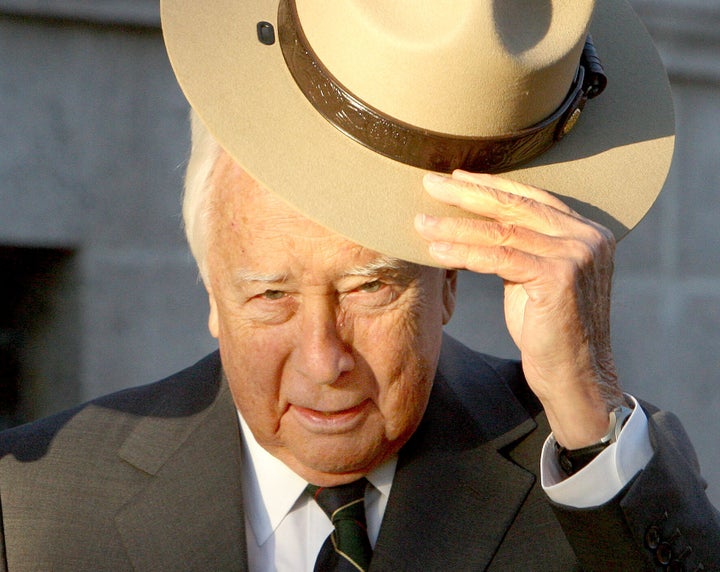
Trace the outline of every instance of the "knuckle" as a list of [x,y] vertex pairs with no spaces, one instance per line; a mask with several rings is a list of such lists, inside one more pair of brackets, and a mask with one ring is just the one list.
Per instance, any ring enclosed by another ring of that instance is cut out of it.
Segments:
[[573,262],[573,263],[578,269],[591,263],[593,257],[592,250],[590,249],[585,241],[574,239],[565,239],[565,251],[567,254],[567,259]]
[[511,266],[513,261],[515,250],[509,247],[504,245],[499,245],[495,250],[495,261],[498,268],[503,268]]
[[570,239],[568,248],[572,258],[577,262],[578,270],[606,267],[612,264],[616,246],[616,241],[614,236],[611,231],[606,228],[599,225],[592,224],[587,226],[587,231],[571,240]]
[[452,220],[450,229],[449,229],[454,236],[463,239],[467,239],[473,235],[474,233],[476,222],[467,218],[456,218]]
[[507,223],[509,224],[502,224],[497,227],[497,239],[500,244],[503,245],[509,244],[516,237],[518,228],[515,224]]
[[463,225],[461,219],[453,217],[446,220],[444,225],[446,231],[452,234],[457,234],[460,229],[461,229]]
[[616,246],[616,240],[613,233],[606,227],[596,224],[592,224],[590,227],[589,236],[588,240],[594,250],[599,253],[614,253]]
[[595,266],[595,262],[598,257],[598,249],[596,244],[584,242],[586,243],[578,243],[577,254],[576,258],[578,262],[578,266],[582,269]]
[[601,256],[593,246],[586,243],[579,243],[577,249],[577,253],[573,260],[574,272],[576,276],[590,276],[596,274],[599,269],[605,266],[605,257]]
[[496,195],[496,199],[498,203],[508,210],[514,211],[512,210],[522,209],[535,204],[534,200],[526,196],[518,194],[503,192],[498,192]]
[[574,259],[564,259],[558,263],[556,273],[556,279],[559,285],[570,287],[574,286],[578,282],[578,277],[581,273],[580,267],[581,263]]

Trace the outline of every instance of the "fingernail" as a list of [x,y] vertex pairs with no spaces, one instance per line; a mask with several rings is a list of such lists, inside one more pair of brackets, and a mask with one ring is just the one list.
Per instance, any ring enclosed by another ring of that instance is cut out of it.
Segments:
[[437,226],[438,218],[431,215],[425,214],[418,214],[416,218],[416,223],[420,226],[424,227],[428,227]]
[[448,178],[444,176],[433,172],[429,172],[424,175],[424,182],[431,184],[440,184],[444,183]]
[[443,253],[447,252],[452,249],[452,244],[447,242],[433,242],[430,246],[431,250],[438,253]]

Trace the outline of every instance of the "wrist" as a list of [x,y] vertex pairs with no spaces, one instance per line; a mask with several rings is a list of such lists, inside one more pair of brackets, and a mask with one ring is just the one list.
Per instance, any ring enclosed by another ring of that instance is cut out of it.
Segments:
[[579,449],[596,443],[608,432],[609,424],[609,412],[614,409],[601,400],[597,402],[589,400],[585,402],[571,401],[564,403],[562,408],[556,405],[554,408],[544,407],[555,441],[569,449]]
[[609,413],[619,407],[628,405],[624,395],[616,383],[610,387],[606,384],[594,382],[569,384],[565,387],[556,389],[552,396],[542,400],[555,440],[561,445],[571,450],[583,448],[597,443],[608,432],[610,423]]
[[558,460],[560,466],[567,476],[571,476],[589,464],[593,460],[603,451],[612,444],[616,442],[622,429],[632,413],[632,409],[626,406],[619,406],[609,413],[609,424],[608,431],[596,442],[580,448],[574,449],[569,449],[561,445],[556,440],[554,445]]

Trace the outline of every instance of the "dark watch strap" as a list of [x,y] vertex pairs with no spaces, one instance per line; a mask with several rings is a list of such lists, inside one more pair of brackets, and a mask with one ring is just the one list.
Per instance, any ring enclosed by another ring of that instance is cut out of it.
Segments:
[[567,449],[561,446],[556,441],[555,445],[558,456],[559,463],[563,471],[569,476],[574,474],[586,466],[599,455],[599,454],[612,443],[608,442],[599,442],[583,448],[572,450]]
[[610,425],[608,432],[600,441],[591,445],[581,448],[572,450],[565,448],[555,441],[555,447],[558,457],[559,464],[564,472],[569,476],[573,475],[589,464],[593,460],[612,443],[616,442],[621,430],[632,412],[630,408],[622,406],[617,408],[611,412],[609,417]]

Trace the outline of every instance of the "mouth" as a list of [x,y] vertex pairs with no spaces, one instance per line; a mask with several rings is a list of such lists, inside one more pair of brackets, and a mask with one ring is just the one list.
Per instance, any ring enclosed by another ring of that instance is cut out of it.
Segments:
[[344,409],[330,411],[307,408],[296,405],[291,405],[290,410],[302,427],[311,432],[328,434],[337,433],[342,433],[350,431],[357,427],[365,418],[368,415],[371,402],[367,399],[352,407]]

